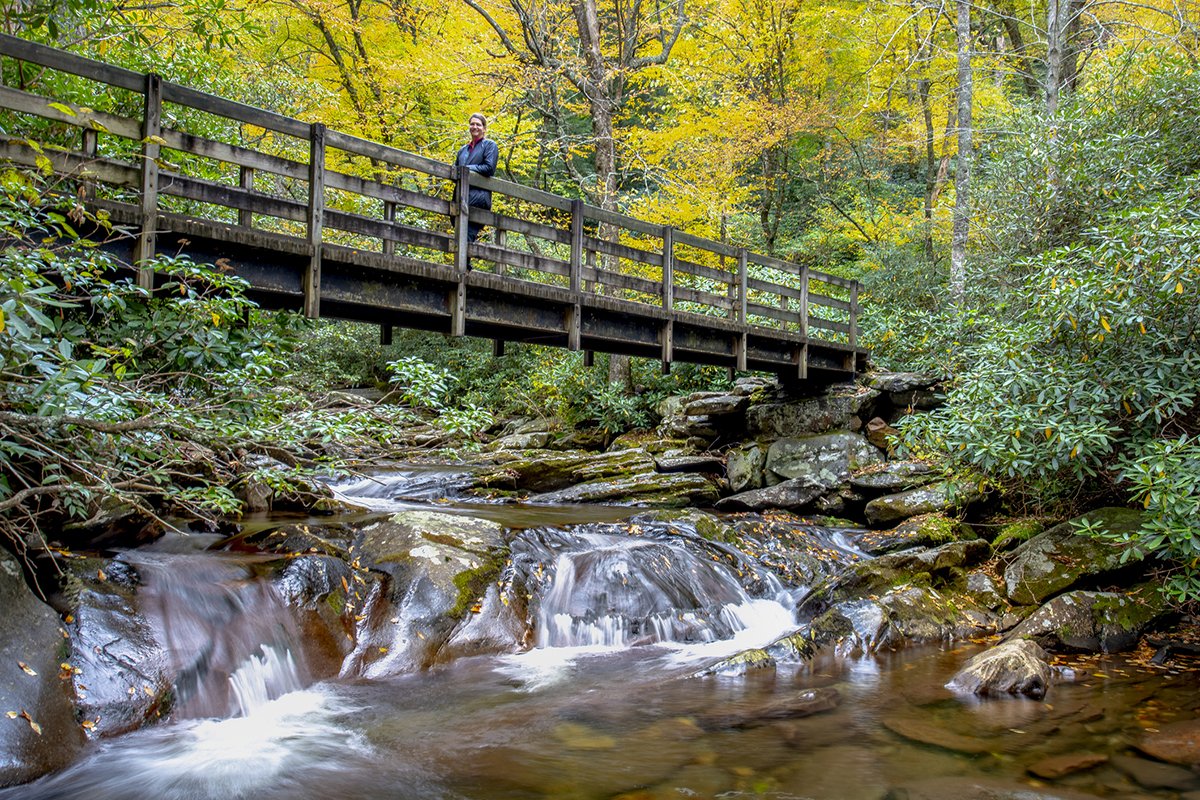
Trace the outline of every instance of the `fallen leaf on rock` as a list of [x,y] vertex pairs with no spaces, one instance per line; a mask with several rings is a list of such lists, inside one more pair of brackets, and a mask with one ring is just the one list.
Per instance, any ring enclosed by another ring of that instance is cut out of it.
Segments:
[[24,662],[22,661],[18,661],[19,666],[27,675],[32,676],[37,676],[38,673]]

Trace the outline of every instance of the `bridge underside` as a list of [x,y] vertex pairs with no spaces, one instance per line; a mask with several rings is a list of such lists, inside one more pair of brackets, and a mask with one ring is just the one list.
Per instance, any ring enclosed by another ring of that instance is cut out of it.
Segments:
[[[844,344],[808,339],[794,332],[748,326],[721,317],[673,311],[588,292],[572,293],[569,289],[476,270],[462,274],[447,265],[327,244],[322,245],[319,316],[452,334],[456,306],[463,309],[463,333],[468,336],[552,346],[776,373],[783,379],[825,383],[848,380],[865,367],[866,352]],[[250,283],[248,295],[264,309],[303,309],[303,278],[310,261],[307,243],[297,238],[163,214],[158,219],[157,252],[186,254],[197,262],[218,265]],[[121,238],[106,245],[121,259],[132,263],[133,239]]]

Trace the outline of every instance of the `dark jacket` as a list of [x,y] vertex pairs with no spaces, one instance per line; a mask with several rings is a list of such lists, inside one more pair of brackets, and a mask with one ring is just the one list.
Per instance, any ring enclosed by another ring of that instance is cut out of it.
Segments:
[[[473,172],[486,177],[494,176],[498,162],[498,147],[491,139],[483,138],[472,151],[466,144],[459,151],[455,160],[455,167],[466,166]],[[471,187],[468,202],[469,206],[490,210],[492,205],[491,192],[481,188]]]

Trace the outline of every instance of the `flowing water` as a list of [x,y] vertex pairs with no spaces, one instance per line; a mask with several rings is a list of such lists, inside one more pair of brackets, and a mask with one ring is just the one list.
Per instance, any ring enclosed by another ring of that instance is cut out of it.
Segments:
[[[531,576],[536,646],[520,654],[463,658],[432,670],[372,680],[331,677],[337,670],[314,671],[305,635],[252,556],[217,553],[170,554],[151,549],[127,554],[144,577],[143,610],[163,637],[180,678],[178,711],[172,721],[93,745],[84,758],[60,774],[0,794],[2,800],[198,800],[323,798],[418,800],[650,800],[672,798],[811,798],[815,800],[878,800],[896,786],[938,778],[952,783],[935,797],[960,798],[957,781],[995,781],[1017,788],[1035,784],[1026,768],[1051,756],[1086,751],[1116,760],[1064,779],[1058,789],[1076,796],[1174,798],[1200,785],[1139,789],[1118,767],[1139,731],[1200,713],[1200,696],[1194,675],[1165,669],[1150,672],[1116,656],[1077,665],[1074,679],[1057,682],[1045,701],[963,699],[943,686],[978,645],[913,648],[861,657],[824,651],[815,660],[742,675],[698,675],[714,661],[792,632],[797,591],[750,562],[734,563],[716,546],[682,536],[618,537],[609,525],[528,524],[513,544],[512,567]],[[807,692],[837,701],[816,709],[802,703]],[[848,549],[847,540],[829,532],[827,545]]]

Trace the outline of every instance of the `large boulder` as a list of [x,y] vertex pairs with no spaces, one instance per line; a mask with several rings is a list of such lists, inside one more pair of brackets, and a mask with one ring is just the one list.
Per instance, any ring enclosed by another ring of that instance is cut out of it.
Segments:
[[99,559],[77,559],[66,563],[64,582],[71,612],[68,616],[70,632],[72,677],[76,689],[78,713],[91,735],[110,736],[131,731],[157,720],[172,709],[174,677],[165,650],[149,620],[139,610],[136,597],[141,578],[135,566],[124,562]]
[[767,446],[757,442],[749,442],[731,448],[726,455],[726,470],[731,490],[736,493],[762,488],[764,476],[763,472],[766,462]]
[[1013,602],[1028,605],[1039,604],[1056,594],[1083,585],[1120,569],[1128,562],[1136,563],[1142,556],[1136,550],[1127,556],[1123,547],[1079,532],[1078,524],[1086,522],[1089,526],[1116,535],[1137,530],[1141,526],[1142,516],[1139,512],[1123,508],[1103,508],[1056,526],[1026,541],[1015,550],[1004,575],[1007,594]]
[[997,696],[1020,694],[1039,699],[1044,697],[1051,683],[1052,673],[1046,652],[1033,641],[1022,639],[1014,639],[1002,643],[969,659],[946,686],[952,690],[976,695]]
[[916,547],[935,547],[955,541],[973,539],[975,535],[968,526],[958,520],[939,514],[928,514],[906,519],[893,529],[881,531],[865,531],[857,538],[855,543],[862,551],[875,555],[883,554]]
[[0,786],[7,786],[30,781],[48,772],[62,768],[72,761],[84,743],[84,735],[73,714],[70,673],[61,669],[67,634],[54,610],[35,597],[26,583],[21,566],[7,551],[0,549],[0,605],[5,610],[0,616],[0,694],[4,699],[4,710],[17,715],[0,717]]
[[587,481],[552,492],[531,496],[529,502],[549,504],[608,503],[637,506],[675,508],[687,506],[711,506],[720,495],[716,485],[700,473],[666,473],[650,472],[616,478]]
[[[374,583],[365,601],[354,652],[346,658],[342,674],[375,678],[427,668],[438,660],[438,652],[461,622],[474,611],[502,570],[508,551],[503,529],[495,522],[438,512],[408,511],[365,524],[351,549],[351,558],[363,567],[386,574],[387,578]],[[518,643],[510,640],[502,650],[516,650]]]
[[966,570],[986,560],[990,553],[989,545],[981,538],[963,541],[955,541],[933,548],[914,548],[859,562],[839,575],[832,585],[822,590],[823,597],[833,602],[870,596],[912,582],[925,582],[935,587],[965,588]]
[[772,509],[799,510],[809,506],[828,491],[825,486],[813,483],[809,478],[798,478],[768,487],[747,491],[721,499],[716,505],[717,510],[728,511],[764,511]]
[[850,485],[857,489],[874,492],[893,492],[905,490],[929,483],[934,477],[933,469],[927,463],[916,461],[892,461],[856,472],[850,479]]
[[1009,633],[1009,638],[1031,639],[1050,649],[1066,648],[1093,652],[1116,652],[1129,649],[1136,645],[1142,632],[1163,613],[1164,606],[1161,594],[1152,587],[1145,587],[1139,592],[1129,595],[1106,592],[1072,591],[1053,598]]
[[927,586],[901,585],[880,593],[836,603],[812,622],[811,635],[817,644],[834,643],[841,652],[870,652],[889,647],[902,647],[909,644],[946,642],[995,633],[997,618],[986,609],[974,604],[969,596],[944,589],[937,590]]
[[750,436],[769,440],[801,437],[811,434],[852,427],[855,417],[862,417],[879,395],[878,391],[852,384],[841,384],[829,388],[824,394],[782,402],[753,405],[746,411],[746,427]]
[[1164,725],[1156,731],[1147,731],[1133,743],[1136,748],[1150,756],[1165,762],[1196,768],[1200,766],[1200,719],[1193,719]]
[[853,471],[883,463],[883,453],[858,434],[847,432],[840,432],[796,439],[781,439],[771,444],[766,455],[765,470],[767,484],[803,478],[810,484],[830,491],[848,480]]
[[496,488],[541,493],[554,491],[587,481],[616,478],[655,471],[653,458],[646,450],[637,448],[601,453],[534,451],[501,462],[497,467],[476,476],[475,487]]
[[874,527],[878,527],[923,514],[963,509],[982,498],[982,493],[974,484],[947,481],[877,498],[867,503],[864,513],[868,523]]

